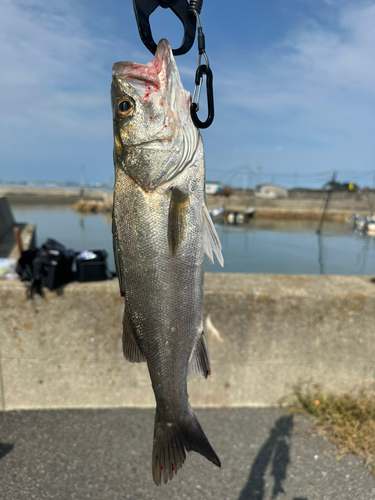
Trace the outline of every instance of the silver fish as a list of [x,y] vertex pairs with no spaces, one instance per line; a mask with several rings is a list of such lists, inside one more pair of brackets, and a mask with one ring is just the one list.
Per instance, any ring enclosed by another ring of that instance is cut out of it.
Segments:
[[205,204],[204,190],[205,174],[203,143],[198,129],[192,123],[189,108],[192,98],[182,85],[169,43],[164,39],[159,42],[154,60],[146,65],[129,62],[114,63],[111,93],[114,129],[114,149],[115,185],[112,227],[115,259],[121,293],[125,299],[123,326],[123,349],[125,358],[132,362],[147,362],[157,405],[156,409],[152,459],[153,480],[157,484],[170,480],[186,459],[185,451],[197,451],[220,468],[220,461],[204,433],[188,401],[187,380],[197,375],[209,376],[211,369],[202,320],[202,308],[204,281],[204,252],[213,262],[213,251],[222,265],[221,245]]

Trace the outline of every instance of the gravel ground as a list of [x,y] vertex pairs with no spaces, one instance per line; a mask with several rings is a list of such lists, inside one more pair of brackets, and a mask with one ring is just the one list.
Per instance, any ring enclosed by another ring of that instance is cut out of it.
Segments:
[[53,410],[8,412],[0,414],[0,498],[5,500],[90,499],[95,500],[202,499],[239,500],[375,500],[375,479],[358,457],[347,456],[338,461],[335,449],[326,438],[307,432],[309,421],[299,416],[290,416],[278,409],[241,408],[197,410],[199,419],[222,462],[222,469],[218,469],[198,454],[190,452],[183,467],[167,486],[155,487],[151,474],[151,456],[154,410],[121,408],[121,409],[77,410]]

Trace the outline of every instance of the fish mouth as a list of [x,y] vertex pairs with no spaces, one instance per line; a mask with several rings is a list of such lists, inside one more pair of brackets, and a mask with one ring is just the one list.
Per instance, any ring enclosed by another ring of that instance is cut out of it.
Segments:
[[132,145],[137,148],[149,150],[164,150],[171,143],[171,139],[167,139],[161,138],[160,139],[156,139],[148,141],[147,141],[137,144]]
[[141,64],[133,62],[127,61],[118,62],[113,65],[113,78],[121,78],[127,82],[145,98],[149,97],[149,95],[161,89],[166,83],[170,74],[171,64],[175,66],[172,50],[169,43],[166,39],[161,39],[158,44],[153,60],[146,64]]

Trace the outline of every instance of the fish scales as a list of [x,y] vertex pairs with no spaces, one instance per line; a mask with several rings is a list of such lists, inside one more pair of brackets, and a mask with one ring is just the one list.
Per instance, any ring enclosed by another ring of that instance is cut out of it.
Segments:
[[121,292],[125,299],[123,326],[123,346],[125,358],[134,362],[146,361],[156,400],[156,409],[152,463],[153,479],[156,484],[170,480],[185,461],[185,451],[197,451],[220,467],[220,462],[203,431],[188,401],[187,378],[197,375],[208,376],[210,372],[209,358],[203,329],[202,314],[204,279],[204,252],[212,259],[212,251],[222,263],[220,242],[206,208],[204,196],[205,170],[203,144],[198,130],[194,126],[189,115],[190,94],[183,89],[170,47],[166,40],[161,40],[158,45],[154,61],[145,65],[127,62],[115,64],[111,91],[114,123],[114,143],[115,185],[113,215],[114,254]]
[[[203,267],[190,249],[202,247],[200,253],[203,262],[203,243],[196,225],[190,225],[181,251],[174,258],[170,254],[165,220],[169,213],[170,198],[167,194],[161,195],[156,193],[151,197],[134,184],[132,180],[121,172],[116,180],[116,193],[114,199],[114,212],[120,222],[116,225],[119,247],[127,249],[122,271],[125,277],[125,300],[133,312],[132,319],[137,331],[137,339],[140,350],[145,354],[154,388],[160,383],[162,390],[159,398],[167,401],[176,384],[183,388],[186,384],[188,362],[195,340],[191,332],[198,334],[201,327],[203,288]],[[136,206],[137,220],[121,215],[130,211]],[[189,219],[195,220],[196,205],[191,205]],[[198,179],[194,178],[194,183],[198,183]],[[136,226],[139,230],[133,231]]]

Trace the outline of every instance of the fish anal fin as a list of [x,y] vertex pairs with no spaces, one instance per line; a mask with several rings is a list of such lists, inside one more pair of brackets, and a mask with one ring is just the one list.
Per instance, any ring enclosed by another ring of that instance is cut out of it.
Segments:
[[186,235],[188,218],[188,211],[190,198],[188,193],[184,192],[178,188],[175,187],[170,190],[172,191],[168,218],[168,242],[170,253],[174,257],[183,244]]
[[224,264],[224,261],[221,250],[222,249],[219,238],[212,220],[207,208],[205,204],[202,207],[203,229],[203,233],[204,251],[208,257],[209,261],[213,264],[213,253],[215,253],[218,261],[223,268]]
[[208,349],[203,329],[199,336],[194,349],[193,350],[189,360],[188,370],[188,374],[187,379],[190,380],[198,376],[202,376],[206,378],[211,375],[211,370]]
[[135,334],[135,330],[127,307],[125,307],[123,319],[123,330],[122,341],[124,357],[129,361],[134,363],[138,363],[146,361],[145,357],[142,353],[140,349],[136,340]]

